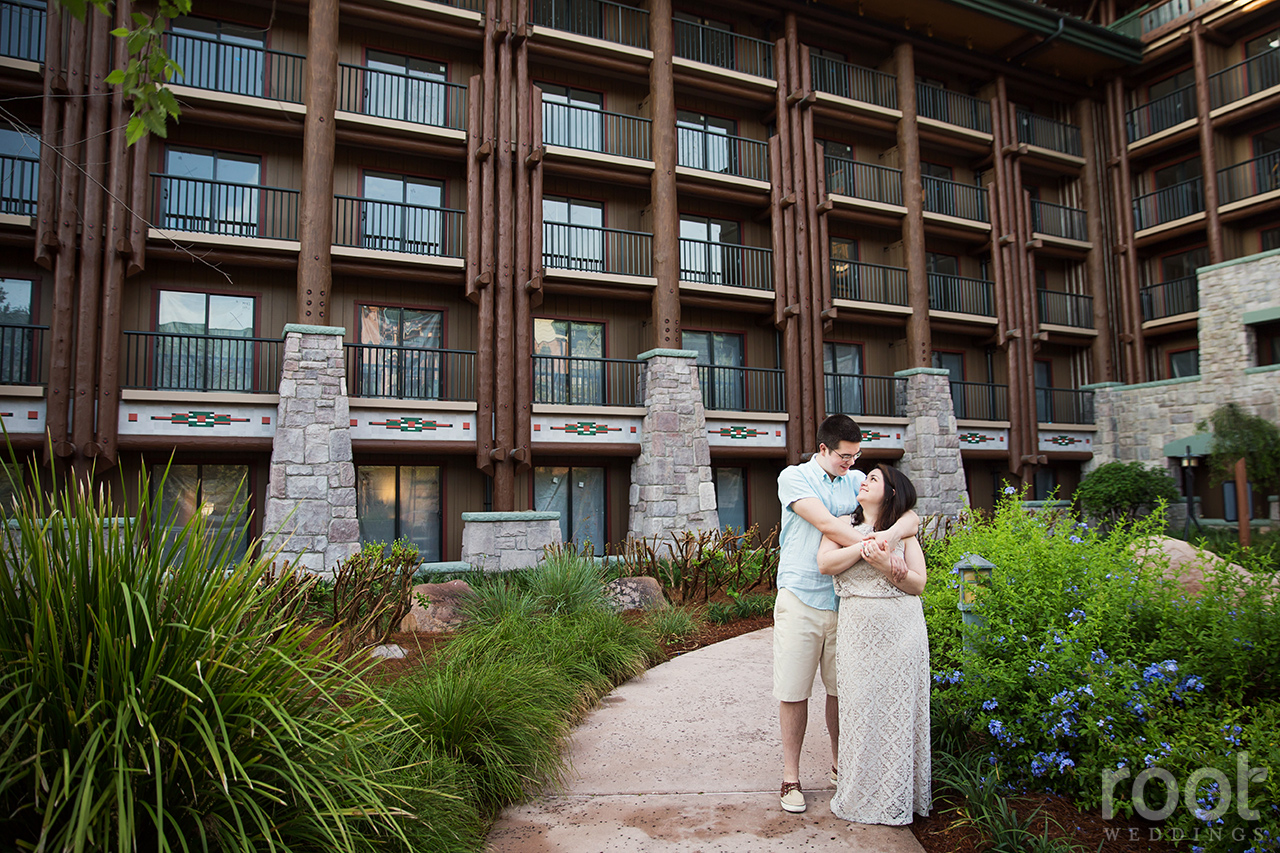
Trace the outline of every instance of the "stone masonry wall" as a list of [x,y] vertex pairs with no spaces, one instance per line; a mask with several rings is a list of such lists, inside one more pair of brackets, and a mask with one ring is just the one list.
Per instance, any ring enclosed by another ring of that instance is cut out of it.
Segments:
[[349,425],[349,405],[345,376],[342,327],[285,326],[284,360],[280,382],[277,424],[273,445],[263,529],[271,548],[282,548],[278,560],[295,562],[311,572],[333,574],[342,560],[359,550],[359,525],[356,514],[355,479]]
[[949,375],[946,370],[931,368],[918,368],[896,372],[895,376],[907,378],[903,415],[909,419],[904,440],[904,456],[897,466],[912,482],[918,494],[917,512],[922,519],[935,514],[955,516],[968,506],[967,484],[961,457],[958,432],[951,395]]
[[546,547],[561,544],[560,512],[527,511],[523,512],[464,512],[461,516],[464,523],[461,550],[461,561],[487,572],[508,571],[532,567],[540,560]]
[[719,530],[720,524],[710,466],[710,454],[705,415],[696,367],[696,351],[659,349],[639,355],[646,362],[641,381],[640,397],[647,408],[642,430],[640,455],[633,464],[629,499],[630,505],[629,536],[669,541],[670,534],[688,531]]

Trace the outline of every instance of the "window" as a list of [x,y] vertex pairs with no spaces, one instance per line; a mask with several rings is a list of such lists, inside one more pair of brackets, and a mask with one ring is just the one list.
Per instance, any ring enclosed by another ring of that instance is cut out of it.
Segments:
[[742,411],[745,407],[745,390],[743,373],[739,369],[743,364],[743,338],[741,334],[707,331],[683,331],[683,346],[698,353],[696,361],[705,409]]
[[545,266],[573,270],[602,271],[604,266],[604,235],[603,230],[604,208],[602,203],[554,196],[543,196],[544,239],[543,254]]
[[956,418],[979,417],[982,409],[981,405],[969,406],[969,399],[968,386],[959,383],[963,383],[965,374],[963,353],[934,350],[931,355],[931,363],[934,368],[948,370],[954,414]]
[[443,312],[410,308],[358,305],[357,310],[359,321],[359,395],[366,396],[433,400],[440,398],[444,368]]
[[1034,363],[1034,379],[1037,416],[1037,420],[1042,423],[1051,423],[1055,421],[1053,389],[1052,361],[1037,359]]
[[1053,468],[1041,467],[1035,471],[1033,494],[1033,499],[1039,501],[1045,501],[1053,498],[1058,486],[1056,472]]
[[1245,46],[1246,58],[1254,60],[1248,64],[1249,92],[1254,93],[1280,84],[1280,44],[1280,28],[1248,41]]
[[448,87],[439,84],[447,80],[447,69],[444,63],[370,49],[366,55],[365,67],[371,72],[364,75],[365,84],[363,112],[369,115],[435,126],[446,126]]
[[37,331],[32,328],[34,313],[34,281],[23,279],[0,278],[0,384],[32,384],[35,380],[33,359],[37,354]]
[[975,313],[966,302],[966,290],[961,282],[957,281],[960,271],[959,257],[935,252],[926,252],[926,266],[931,310],[970,313]]
[[164,466],[152,466],[151,481],[165,519],[170,519],[170,535],[174,536],[198,514],[203,516],[207,534],[228,544],[228,564],[244,556],[248,548],[250,508],[249,467],[245,465],[185,465],[171,464],[166,475]]
[[222,92],[257,97],[264,97],[265,67],[265,31],[212,20],[180,16],[170,24],[168,48],[170,57],[182,68],[182,73],[174,76],[173,83]]
[[681,166],[728,174],[737,174],[738,167],[735,144],[727,137],[736,135],[737,127],[736,121],[684,110],[677,110],[678,161]]
[[1177,378],[1195,376],[1199,376],[1198,352],[1197,348],[1178,351],[1168,353],[1169,373],[1169,378]]
[[[1255,161],[1253,168],[1257,182],[1255,189],[1259,192],[1267,192],[1280,188],[1280,126],[1255,135],[1252,139],[1252,144]],[[1280,57],[1275,61],[1280,65]]]
[[402,538],[418,548],[420,558],[425,562],[438,562],[441,558],[442,528],[442,485],[441,468],[437,466],[359,466],[356,478],[356,495],[361,541],[365,543],[378,542],[388,545]]
[[1280,321],[1275,322],[1263,323],[1252,326],[1256,342],[1257,366],[1280,364]]
[[538,83],[542,91],[544,141],[549,144],[600,152],[604,152],[603,107],[603,97],[601,93],[547,83]]
[[1280,248],[1280,227],[1260,231],[1260,251],[1268,251]]
[[171,147],[166,150],[166,174],[162,181],[163,227],[174,230],[253,237],[258,235],[260,193],[260,158],[202,149]]
[[1153,174],[1154,184],[1154,189],[1158,191],[1202,177],[1201,158],[1197,155],[1187,159],[1155,170]]
[[863,402],[863,389],[862,346],[857,344],[830,342],[823,342],[826,399],[825,406],[828,414],[862,415],[866,413]]
[[680,228],[681,280],[702,283],[740,285],[743,280],[742,257],[737,247],[742,242],[738,222],[692,215],[680,215]]
[[38,196],[40,141],[38,136],[9,129],[0,129],[0,213],[33,217],[36,213],[36,203]]
[[735,467],[712,467],[711,472],[715,490],[720,524],[722,528],[728,528],[741,532],[746,530],[748,522],[746,485],[746,469]]
[[443,181],[377,173],[366,173],[363,178],[363,200],[361,206],[361,244],[364,248],[412,254],[441,255],[443,246]]
[[550,466],[534,468],[534,508],[538,511],[559,511],[562,541],[572,542],[579,548],[589,548],[589,553],[602,553],[607,542],[605,472],[603,468]]
[[0,55],[13,58],[41,62],[44,58],[46,14],[46,3],[42,0],[26,0],[26,2],[7,2],[0,6]]
[[855,300],[864,300],[859,273],[859,268],[856,262],[859,258],[859,246],[857,240],[832,236],[829,240],[829,252],[831,264],[832,291],[834,297]]
[[604,401],[604,380],[602,359],[604,355],[604,324],[542,318],[534,318],[534,372],[535,402],[544,403],[582,405],[602,405]]
[[956,215],[957,209],[956,189],[953,185],[953,169],[945,165],[925,162],[921,162],[921,173],[925,196],[924,205],[926,210],[947,215]]
[[[724,68],[735,69],[735,53],[732,33],[732,26],[728,23],[685,12],[674,12],[672,16],[674,23],[675,55]],[[696,26],[684,26],[679,22],[686,22]]]
[[[1154,101],[1171,94],[1174,92],[1195,85],[1194,68],[1187,68],[1148,86],[1148,101]],[[1193,117],[1194,112],[1175,119],[1173,123]]]
[[161,389],[250,392],[255,390],[255,343],[253,337],[256,302],[252,296],[211,294],[181,291],[159,291],[155,337],[155,361],[156,387]]

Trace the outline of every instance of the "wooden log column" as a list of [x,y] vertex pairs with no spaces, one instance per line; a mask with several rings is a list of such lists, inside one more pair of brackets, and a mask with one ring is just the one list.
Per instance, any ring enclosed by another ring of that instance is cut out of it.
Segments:
[[531,469],[532,365],[532,301],[535,293],[541,298],[541,281],[537,274],[538,266],[532,254],[533,232],[540,229],[540,207],[536,216],[532,204],[532,172],[540,167],[540,156],[536,163],[533,153],[541,144],[532,119],[533,105],[528,68],[528,42],[527,38],[528,0],[517,0],[515,7],[513,45],[513,60],[515,68],[516,138],[513,147],[515,174],[515,226],[514,335],[515,365],[513,410],[515,431],[512,454],[516,475]]
[[66,82],[62,67],[63,19],[61,3],[47,5],[45,41],[45,65],[43,79],[40,174],[38,183],[35,260],[44,270],[54,269],[58,229],[58,176],[60,167],[57,144],[60,137],[62,110],[58,97],[66,92]]
[[1112,193],[1116,209],[1116,221],[1119,238],[1117,252],[1121,255],[1119,267],[1121,272],[1117,302],[1121,310],[1121,330],[1119,336],[1122,354],[1123,380],[1131,384],[1144,382],[1146,378],[1137,258],[1134,244],[1135,230],[1132,201],[1132,182],[1128,152],[1125,118],[1123,81],[1117,78],[1111,81],[1107,89],[1107,100],[1112,158],[1108,163],[1114,163],[1116,171]]
[[494,343],[495,347],[494,400],[495,429],[494,448],[491,454],[494,464],[493,510],[498,511],[515,511],[514,461],[511,457],[515,438],[515,403],[513,365],[517,356],[514,345],[514,320],[513,171],[512,89],[511,20],[511,0],[501,0],[499,22],[494,35],[497,45],[498,70],[497,103],[497,135],[495,172],[497,215],[497,260],[495,280]]
[[1218,209],[1217,162],[1211,115],[1208,60],[1206,54],[1204,28],[1202,20],[1195,20],[1191,29],[1198,121],[1199,141],[1203,178],[1203,185],[1207,238],[1210,263],[1215,264],[1225,261],[1222,228]]
[[311,0],[309,11],[307,110],[304,125],[302,186],[300,195],[299,234],[300,243],[297,288],[297,319],[300,324],[327,325],[332,279],[330,259],[333,234],[333,174],[335,158],[335,112],[337,96],[337,78],[339,7],[338,0]]
[[931,333],[929,321],[929,300],[923,210],[923,196],[916,101],[913,48],[910,43],[899,43],[894,50],[897,98],[902,116],[897,125],[897,143],[902,174],[904,202],[907,210],[902,229],[907,280],[908,301],[912,311],[907,322],[908,368],[929,367],[931,363]]
[[1092,247],[1086,257],[1086,270],[1093,309],[1094,328],[1099,332],[1094,338],[1091,349],[1092,363],[1092,383],[1114,381],[1115,368],[1108,331],[1111,327],[1110,314],[1105,284],[1105,271],[1103,254],[1106,238],[1101,215],[1102,208],[1099,169],[1104,168],[1099,153],[1094,123],[1095,103],[1088,98],[1077,103],[1076,112],[1077,122],[1081,130],[1082,147],[1086,155],[1086,163],[1082,172],[1083,201],[1086,212],[1087,235]]
[[[783,102],[787,118],[785,130],[789,143],[788,157],[784,162],[784,182],[789,190],[783,200],[790,216],[791,246],[795,261],[794,301],[788,307],[794,306],[799,350],[799,380],[801,423],[800,444],[805,451],[816,451],[816,431],[818,423],[818,411],[814,405],[813,387],[821,384],[821,370],[815,377],[814,362],[815,343],[813,338],[814,316],[811,281],[808,192],[805,180],[803,122],[797,105],[804,99],[803,84],[800,72],[800,47],[797,18],[793,12],[788,12],[784,19],[784,34],[787,72],[785,88],[780,81],[779,92],[785,94]],[[779,131],[784,130],[780,120]]]
[[653,0],[649,5],[650,43],[653,54],[649,76],[651,112],[651,153],[654,163],[651,181],[653,248],[652,268],[656,283],[652,300],[652,345],[656,348],[679,349],[682,345],[682,334],[679,289],[679,218],[677,198],[676,171],[678,157],[673,65],[674,43],[671,0]]
[[[803,227],[808,246],[807,303],[809,310],[806,321],[810,347],[806,355],[811,365],[813,380],[806,388],[814,418],[812,432],[816,438],[817,428],[825,418],[824,333],[828,327],[833,328],[835,313],[829,290],[829,282],[823,274],[828,252],[823,236],[822,217],[820,210],[822,202],[822,174],[825,164],[815,137],[812,106],[817,101],[812,86],[809,48],[797,41],[800,86],[797,93],[796,109],[801,141],[799,163],[804,186],[802,210]],[[811,448],[816,451],[816,442]]]
[[479,244],[476,275],[468,284],[468,297],[478,305],[476,380],[477,406],[477,431],[476,464],[487,475],[493,476],[494,465],[490,455],[493,449],[494,429],[494,289],[493,225],[496,214],[494,197],[495,97],[497,81],[496,56],[493,47],[499,12],[498,0],[487,0],[484,25],[481,97],[477,111],[480,125],[479,144],[472,143],[473,155],[468,164],[468,182],[479,179],[479,206],[468,211],[469,220],[479,219],[473,224]]

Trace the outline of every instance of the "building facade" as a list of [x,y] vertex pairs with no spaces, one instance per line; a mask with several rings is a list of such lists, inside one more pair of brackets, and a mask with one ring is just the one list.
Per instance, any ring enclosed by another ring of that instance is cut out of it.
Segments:
[[[1093,460],[1116,457],[1116,423],[1097,424],[1095,390],[1200,375],[1199,269],[1280,246],[1280,7],[1243,0],[1196,2],[921,0],[799,3],[572,0],[334,0],[202,3],[169,26],[164,47],[182,69],[171,85],[183,113],[167,134],[125,145],[128,106],[104,78],[125,59],[104,15],[78,21],[39,0],[0,0],[0,167],[0,419],[21,452],[50,452],[70,470],[107,476],[175,460],[164,493],[181,511],[231,517],[256,536],[271,495],[302,494],[331,456],[305,426],[288,425],[289,455],[279,453],[281,398],[334,400],[325,447],[348,448],[351,484],[336,472],[326,488],[354,498],[361,539],[411,538],[433,562],[459,558],[463,512],[560,511],[562,536],[597,548],[627,539],[638,497],[687,474],[687,511],[738,527],[777,523],[776,473],[808,452],[826,414],[848,412],[864,427],[864,462],[897,461],[921,484],[928,512],[991,505],[1006,483],[1068,495]],[[652,410],[646,370],[692,358],[701,402]],[[287,356],[288,329],[340,333],[343,381]],[[1253,315],[1254,367],[1280,363],[1280,326],[1265,310]],[[706,445],[666,439],[701,422]]]

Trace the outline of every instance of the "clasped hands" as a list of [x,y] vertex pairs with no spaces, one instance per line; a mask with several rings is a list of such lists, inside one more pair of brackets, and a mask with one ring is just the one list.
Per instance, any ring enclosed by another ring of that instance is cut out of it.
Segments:
[[859,546],[862,559],[879,571],[894,584],[898,584],[906,578],[908,572],[906,561],[895,551],[899,541],[887,531],[878,531],[873,534],[863,538]]

